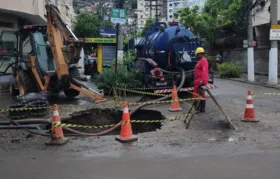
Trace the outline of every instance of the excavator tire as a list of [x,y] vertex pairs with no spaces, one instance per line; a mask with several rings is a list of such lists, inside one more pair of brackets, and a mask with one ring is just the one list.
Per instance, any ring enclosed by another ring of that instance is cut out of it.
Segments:
[[27,104],[26,106],[32,110],[29,111],[29,115],[32,117],[43,117],[47,115],[48,113],[48,108],[49,104],[47,100],[40,100],[36,101],[33,101]]
[[27,118],[28,116],[29,111],[27,110],[22,110],[26,108],[26,105],[21,103],[17,103],[17,104],[10,105],[8,108],[8,118],[12,119],[14,120]]
[[[69,73],[71,77],[72,78],[76,78],[74,79],[80,80],[81,77],[78,69],[79,68],[73,67],[69,69]],[[66,89],[68,90],[64,90],[64,94],[69,98],[73,98],[77,97],[80,93],[79,91],[72,89]]]
[[38,89],[36,83],[33,79],[31,75],[30,74],[29,75],[27,71],[19,70],[19,91],[20,95],[24,95],[30,93],[34,93],[38,92]]

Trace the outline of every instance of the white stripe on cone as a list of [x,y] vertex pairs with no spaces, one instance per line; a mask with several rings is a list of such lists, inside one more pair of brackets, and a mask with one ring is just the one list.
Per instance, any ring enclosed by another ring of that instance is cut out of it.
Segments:
[[246,108],[251,109],[255,108],[254,107],[253,104],[246,104]]
[[129,109],[128,108],[124,108],[123,111],[123,112],[128,113],[129,111]]
[[252,100],[253,99],[252,95],[248,95],[247,98],[247,100]]
[[53,111],[53,116],[59,116],[59,112],[56,110],[57,111]]

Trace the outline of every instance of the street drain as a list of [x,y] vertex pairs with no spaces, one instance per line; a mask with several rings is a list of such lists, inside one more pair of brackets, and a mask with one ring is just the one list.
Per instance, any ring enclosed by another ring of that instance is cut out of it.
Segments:
[[[121,121],[122,116],[122,112],[121,110],[103,109],[90,109],[85,111],[77,113],[72,114],[70,119],[62,122],[64,122],[70,124],[75,124],[87,126],[103,126],[112,124],[116,124]],[[137,120],[148,121],[164,119],[164,117],[161,113],[161,112],[153,110],[146,110],[142,109],[144,110],[139,110],[131,116],[131,120]],[[132,129],[134,134],[147,132],[154,131],[161,128],[161,123],[132,123]],[[97,129],[89,128],[72,128],[78,131],[91,133],[95,133],[103,131],[109,128],[101,128]],[[120,134],[120,127],[109,133],[109,135],[113,135]]]

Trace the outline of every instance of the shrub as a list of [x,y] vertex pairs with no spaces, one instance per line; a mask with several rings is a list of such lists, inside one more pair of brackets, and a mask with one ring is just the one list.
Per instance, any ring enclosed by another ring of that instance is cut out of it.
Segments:
[[220,74],[220,77],[225,78],[233,78],[240,77],[241,69],[236,65],[229,62],[224,62],[226,63],[218,64],[217,63],[218,70]]
[[104,68],[103,72],[100,74],[96,82],[98,88],[100,89],[109,90],[114,86],[116,81],[119,87],[134,88],[140,87],[141,85],[141,73],[138,71],[127,71],[127,69],[125,65],[122,65],[118,67],[118,71],[116,76],[113,68]]
[[129,52],[126,52],[124,55],[124,59],[123,64],[126,65],[130,64],[136,57],[136,53],[135,50],[129,50]]
[[217,57],[215,56],[207,56],[207,59],[209,64],[209,68],[211,68],[213,70],[217,70],[217,60],[216,62]]
[[216,62],[217,57],[215,56],[207,56],[207,59],[209,62],[213,62],[211,61]]

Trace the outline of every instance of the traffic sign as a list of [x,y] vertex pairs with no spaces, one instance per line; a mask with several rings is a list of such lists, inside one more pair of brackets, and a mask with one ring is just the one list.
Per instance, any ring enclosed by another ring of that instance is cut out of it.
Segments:
[[271,25],[270,34],[270,40],[280,40],[280,25],[278,24],[273,24]]
[[112,8],[111,11],[111,22],[114,23],[124,24],[126,23],[127,11],[128,10],[124,9]]

